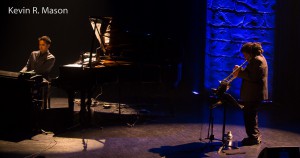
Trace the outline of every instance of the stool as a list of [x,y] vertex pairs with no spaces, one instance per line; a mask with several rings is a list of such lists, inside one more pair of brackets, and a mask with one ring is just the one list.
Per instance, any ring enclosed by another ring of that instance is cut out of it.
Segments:
[[50,109],[50,96],[51,86],[51,82],[50,82],[46,80],[45,79],[41,85],[41,96],[42,96],[41,100],[43,100],[42,104],[42,108],[43,110]]

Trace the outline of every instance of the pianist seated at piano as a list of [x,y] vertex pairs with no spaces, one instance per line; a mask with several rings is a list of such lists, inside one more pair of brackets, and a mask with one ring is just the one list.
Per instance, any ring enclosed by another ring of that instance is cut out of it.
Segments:
[[51,39],[47,36],[43,36],[38,38],[39,50],[31,52],[30,56],[26,64],[20,72],[24,73],[28,72],[29,73],[33,73],[37,75],[41,75],[44,79],[45,82],[47,82],[49,78],[49,74],[51,71],[54,65],[55,61],[55,57],[54,55],[50,53],[49,49],[51,44]]
[[31,77],[31,79],[39,79],[42,83],[36,93],[37,97],[39,100],[43,100],[42,105],[42,106],[45,110],[47,107],[50,108],[49,92],[48,92],[50,89],[49,74],[51,71],[54,65],[55,61],[55,57],[54,55],[50,53],[49,49],[51,44],[51,39],[47,36],[43,36],[38,38],[38,40],[39,50],[31,52],[30,56],[26,64],[20,72],[23,74],[29,73]]

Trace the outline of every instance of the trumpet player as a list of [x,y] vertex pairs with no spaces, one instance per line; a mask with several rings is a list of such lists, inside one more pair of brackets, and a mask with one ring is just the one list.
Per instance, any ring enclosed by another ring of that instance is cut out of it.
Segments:
[[241,67],[236,65],[234,68],[233,76],[241,78],[242,82],[240,90],[240,98],[244,105],[243,112],[245,128],[248,137],[242,140],[242,145],[245,146],[260,144],[261,142],[261,134],[258,127],[258,113],[257,109],[261,102],[262,101],[268,99],[268,89],[267,85],[268,79],[268,65],[266,60],[263,54],[263,50],[261,44],[257,42],[248,42],[242,45],[241,51],[245,59],[247,60],[248,64],[245,69],[241,69]]

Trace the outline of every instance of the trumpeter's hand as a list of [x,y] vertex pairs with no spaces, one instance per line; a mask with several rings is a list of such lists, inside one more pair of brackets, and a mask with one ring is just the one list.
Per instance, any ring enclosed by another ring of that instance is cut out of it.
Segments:
[[233,76],[236,78],[237,77],[239,72],[241,69],[242,68],[238,65],[235,65],[233,69]]

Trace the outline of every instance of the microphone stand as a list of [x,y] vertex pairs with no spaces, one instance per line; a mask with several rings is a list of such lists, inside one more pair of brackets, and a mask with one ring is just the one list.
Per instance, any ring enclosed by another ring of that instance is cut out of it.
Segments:
[[228,136],[225,132],[226,116],[227,106],[228,106],[226,102],[224,105],[223,114],[223,118],[222,133],[222,146],[219,148],[218,153],[219,153],[224,150],[231,149],[229,148],[234,149],[239,149],[239,148],[235,146],[229,145],[229,140],[230,140]]

